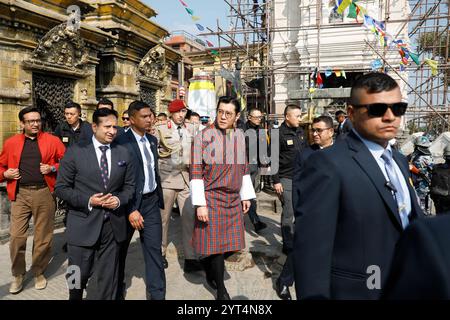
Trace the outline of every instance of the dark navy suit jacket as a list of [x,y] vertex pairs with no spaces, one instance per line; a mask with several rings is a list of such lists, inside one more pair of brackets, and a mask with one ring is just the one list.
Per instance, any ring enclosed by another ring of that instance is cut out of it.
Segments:
[[[386,180],[376,161],[368,149],[352,130],[345,138],[329,148],[315,152],[309,157],[299,178],[299,191],[302,195],[294,208],[296,216],[294,243],[295,281],[297,297],[301,298],[336,299],[378,299],[381,293],[379,289],[369,289],[367,283],[374,267],[380,269],[381,289],[385,284],[390,268],[395,246],[403,230],[400,218],[397,212],[397,205],[391,192],[386,186]],[[409,170],[406,158],[397,151],[393,151],[393,158],[400,168],[406,180],[411,198],[412,210],[410,216],[411,220],[423,215],[416,198],[415,192],[409,181]]]
[[[124,132],[116,139],[118,143],[128,148],[129,152],[136,160],[137,166],[136,164],[135,179],[136,181],[134,198],[132,200],[129,205],[129,213],[140,209],[145,181],[145,177],[142,156],[138,144],[132,131],[130,128],[127,132]],[[150,143],[155,165],[155,179],[157,184],[157,188],[156,190],[159,197],[159,206],[162,210],[164,207],[164,202],[160,176],[159,174],[157,144],[158,145],[157,138],[147,133],[146,137]]]

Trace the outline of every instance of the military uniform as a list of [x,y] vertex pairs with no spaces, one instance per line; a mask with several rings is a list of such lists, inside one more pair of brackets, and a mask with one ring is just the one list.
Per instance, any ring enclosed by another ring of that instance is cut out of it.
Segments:
[[178,126],[171,120],[164,123],[157,125],[155,135],[158,139],[159,165],[164,201],[164,209],[161,210],[162,224],[162,252],[165,257],[168,241],[168,232],[170,217],[175,199],[176,199],[180,210],[182,225],[182,235],[183,247],[185,259],[195,259],[194,253],[191,241],[194,227],[194,219],[195,213],[190,199],[189,178],[189,165],[192,141],[197,127],[189,122]]

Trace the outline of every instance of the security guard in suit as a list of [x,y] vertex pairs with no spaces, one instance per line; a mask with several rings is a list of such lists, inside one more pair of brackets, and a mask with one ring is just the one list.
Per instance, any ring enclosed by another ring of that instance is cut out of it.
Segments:
[[196,259],[191,242],[194,226],[194,211],[191,202],[189,184],[189,166],[191,146],[196,129],[194,124],[184,122],[187,111],[187,106],[183,100],[174,100],[169,104],[168,109],[171,115],[169,120],[156,126],[156,130],[155,134],[159,142],[158,150],[159,154],[159,165],[163,191],[164,203],[164,207],[161,211],[163,232],[162,249],[165,267],[167,267],[168,263],[165,257],[168,244],[168,231],[171,212],[176,198],[180,210],[182,229],[182,233],[183,249],[185,258],[184,269],[186,273],[201,270],[201,266]]

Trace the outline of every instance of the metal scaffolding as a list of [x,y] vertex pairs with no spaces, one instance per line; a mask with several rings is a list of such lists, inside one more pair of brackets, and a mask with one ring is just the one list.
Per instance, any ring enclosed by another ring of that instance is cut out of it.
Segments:
[[[390,19],[391,0],[379,2],[379,12],[381,19],[387,24],[400,22],[400,27],[393,36],[397,38],[400,33],[408,30],[409,41],[413,48],[417,45],[421,63],[418,67],[414,62],[406,68],[406,72],[400,72],[387,62],[388,49],[377,45],[377,40],[366,41],[368,49],[377,55],[384,63],[384,67],[394,72],[406,83],[410,107],[406,115],[406,126],[410,133],[417,131],[425,131],[436,134],[449,130],[450,113],[449,104],[449,76],[450,72],[449,51],[449,27],[450,7],[449,0],[409,0],[411,11],[406,19]],[[245,58],[240,61],[242,65],[241,76],[243,84],[256,79],[264,79],[264,86],[259,86],[260,90],[248,86],[242,85],[243,97],[268,113],[273,112],[274,76],[280,73],[296,75],[302,79],[300,89],[308,90],[312,67],[297,65],[274,66],[273,62],[281,57],[273,56],[272,39],[277,32],[289,31],[317,30],[317,48],[316,65],[320,66],[322,57],[325,53],[321,52],[320,32],[335,27],[331,24],[321,24],[322,1],[317,1],[317,9],[316,23],[305,26],[292,26],[274,27],[274,0],[224,0],[229,6],[230,29],[226,32],[218,26],[216,31],[209,29],[208,35],[214,35],[231,46]],[[370,70],[370,66],[356,64],[347,70],[355,72],[366,72]],[[433,75],[431,66],[424,59],[431,59],[438,62],[437,74]],[[230,55],[227,65],[231,69],[235,62]],[[340,21],[339,26],[344,27],[354,25]],[[298,1],[301,9],[303,1]]]
[[[410,106],[407,116],[407,126],[410,132],[423,131],[435,136],[445,131],[449,131],[450,110],[449,105],[450,98],[449,91],[449,76],[450,72],[449,45],[450,35],[449,31],[450,1],[440,0],[422,0],[420,1],[410,1],[412,10],[407,22],[410,40],[418,45],[418,52],[421,57],[422,64],[418,66],[414,65],[408,70],[410,89],[408,93]],[[422,61],[426,58],[438,61],[437,74],[433,76],[431,66]]]

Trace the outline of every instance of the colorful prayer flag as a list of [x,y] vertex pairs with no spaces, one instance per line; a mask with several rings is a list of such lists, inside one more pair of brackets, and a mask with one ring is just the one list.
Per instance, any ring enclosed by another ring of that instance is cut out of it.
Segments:
[[345,80],[346,78],[347,80],[345,70],[342,70],[341,74],[343,78],[344,76]]
[[209,52],[213,55],[219,55],[219,52],[216,50],[212,50]]
[[325,75],[327,78],[332,75],[332,70],[331,69],[327,69],[326,71],[325,69]]
[[344,10],[352,3],[352,0],[342,0],[342,1],[339,6],[337,10],[337,11],[339,14],[343,14]]
[[185,8],[185,10],[186,10],[188,14],[193,15],[194,14],[193,10],[189,8]]
[[429,65],[431,69],[433,77],[434,75],[435,77],[438,73],[438,69],[437,71],[438,65],[438,61],[436,60],[428,59],[424,59],[425,63]]
[[204,31],[205,30],[203,26],[199,24],[196,24],[196,28],[197,27],[199,31]]
[[341,71],[339,70],[335,70],[336,77],[341,77]]
[[417,64],[415,65],[420,65],[419,57],[418,54],[411,52],[410,51],[410,56],[412,60]]
[[350,18],[357,19],[358,14],[357,11],[358,11],[357,6],[353,3],[351,3],[349,8],[349,12],[347,17]]
[[184,1],[180,0],[179,0],[182,5],[186,7],[188,7],[188,6]]
[[207,45],[210,47],[214,47],[214,44],[207,40],[206,41]]
[[191,16],[191,20],[192,18],[193,22],[196,22],[200,20],[201,18],[197,16]]

